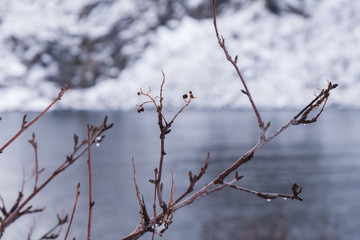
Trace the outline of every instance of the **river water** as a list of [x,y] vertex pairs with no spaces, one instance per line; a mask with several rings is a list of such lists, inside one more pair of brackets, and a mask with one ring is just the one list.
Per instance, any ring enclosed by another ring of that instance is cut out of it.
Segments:
[[[316,123],[291,127],[261,149],[250,162],[239,169],[239,174],[245,176],[237,184],[258,191],[291,194],[290,182],[296,182],[303,187],[302,196],[304,201],[277,199],[270,201],[231,188],[214,193],[175,213],[174,222],[162,238],[174,240],[187,239],[272,239],[317,239],[357,239],[360,234],[360,137],[359,130],[360,112],[326,110]],[[134,185],[131,160],[134,156],[136,167],[136,179],[149,211],[152,215],[153,185],[147,181],[153,177],[159,154],[159,136],[155,112],[147,111],[140,114],[133,112],[109,112],[109,120],[115,124],[98,147],[92,147],[93,196],[95,203],[93,210],[92,239],[119,239],[133,230],[141,222]],[[194,188],[199,189],[214,178],[257,142],[259,133],[254,115],[251,111],[193,111],[183,112],[174,123],[172,131],[166,138],[166,156],[164,164],[164,196],[168,199],[171,182],[170,170],[173,170],[176,190],[175,197],[183,193],[188,185],[188,170],[197,173],[210,151],[210,162],[207,172]],[[51,112],[46,115],[0,155],[0,193],[7,207],[11,208],[25,177],[25,195],[33,188],[34,151],[27,141],[34,131],[38,142],[39,164],[46,169],[41,173],[39,182],[43,180],[72,152],[74,132],[81,137],[86,137],[86,124],[100,124],[105,114],[101,112]],[[33,239],[37,239],[57,222],[56,214],[71,213],[75,195],[76,183],[81,182],[81,192],[69,238],[85,239],[87,231],[88,201],[88,171],[85,156],[47,186],[31,203],[35,209],[46,206],[45,212],[23,217],[8,228],[3,239],[25,239],[32,226],[34,226]],[[21,127],[22,113],[3,113],[0,123],[1,144],[5,143]],[[263,111],[264,121],[272,121],[268,135],[284,124],[295,115],[297,111]],[[149,233],[144,239],[152,238]],[[29,120],[35,115],[29,114]]]

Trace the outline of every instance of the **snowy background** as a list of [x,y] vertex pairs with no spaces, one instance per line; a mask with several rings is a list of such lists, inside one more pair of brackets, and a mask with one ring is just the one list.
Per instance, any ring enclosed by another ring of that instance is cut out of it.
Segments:
[[[54,98],[65,81],[69,83],[71,88],[57,106],[58,109],[123,110],[135,109],[135,105],[141,101],[136,94],[139,88],[147,89],[151,87],[155,94],[162,79],[161,70],[166,74],[165,98],[167,106],[176,106],[182,104],[182,94],[192,90],[197,98],[193,108],[240,108],[249,106],[247,99],[240,91],[242,87],[234,71],[217,44],[211,18],[210,0],[96,0],[62,0],[5,0],[0,2],[0,111],[27,110],[40,111]],[[346,108],[360,108],[360,1],[350,0],[288,0],[284,1],[270,0],[225,0],[217,2],[219,32],[224,36],[231,54],[240,56],[238,62],[257,104],[265,108],[285,108],[298,107],[308,103],[317,89],[326,87],[327,80],[340,85],[329,101],[329,105]]]

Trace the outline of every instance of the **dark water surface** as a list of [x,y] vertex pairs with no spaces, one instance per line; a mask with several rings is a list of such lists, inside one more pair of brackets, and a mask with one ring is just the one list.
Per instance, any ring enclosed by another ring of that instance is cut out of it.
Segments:
[[[255,158],[238,171],[244,177],[238,184],[258,191],[269,192],[291,193],[289,181],[296,182],[303,187],[303,202],[291,200],[276,199],[269,202],[252,195],[232,189],[224,189],[176,212],[173,224],[161,239],[269,239],[273,236],[278,239],[285,235],[289,239],[360,239],[360,112],[327,110],[317,123],[291,127],[255,154]],[[92,239],[119,239],[133,230],[140,222],[139,210],[133,182],[131,157],[135,157],[137,182],[147,204],[148,210],[152,214],[153,185],[147,181],[153,177],[159,154],[159,134],[156,123],[156,113],[147,111],[141,114],[125,112],[109,113],[109,120],[115,124],[99,147],[92,147],[93,189],[93,198],[95,202],[93,213]],[[210,164],[206,174],[197,185],[198,189],[214,178],[257,142],[259,133],[253,112],[205,112],[189,111],[183,113],[175,123],[172,132],[166,138],[166,157],[164,165],[164,193],[167,201],[171,184],[170,168],[173,170],[177,196],[186,190],[188,183],[188,170],[197,173],[204,162],[207,152],[211,155]],[[38,142],[40,166],[46,169],[40,176],[40,181],[45,179],[72,151],[74,133],[85,137],[87,123],[96,125],[102,121],[105,113],[93,112],[52,112],[43,117],[36,125],[22,135],[20,139],[8,147],[0,156],[0,193],[9,209],[20,191],[24,170],[26,183],[25,193],[29,193],[33,187],[34,152],[27,141],[34,130]],[[37,239],[57,222],[56,213],[70,213],[74,202],[76,183],[81,182],[81,193],[69,239],[86,239],[88,208],[88,174],[85,156],[65,172],[61,174],[38,196],[31,203],[35,208],[47,207],[43,213],[25,216],[7,229],[3,239],[25,239],[31,226],[35,225],[33,239]],[[22,113],[4,113],[0,122],[1,144],[5,143],[21,126]],[[270,133],[285,124],[296,112],[289,111],[263,112],[264,121],[271,121]],[[152,238],[149,233],[144,239]]]

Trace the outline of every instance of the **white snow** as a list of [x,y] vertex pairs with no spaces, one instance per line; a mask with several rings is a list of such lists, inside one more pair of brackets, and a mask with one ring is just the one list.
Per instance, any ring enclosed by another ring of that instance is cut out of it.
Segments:
[[[228,48],[233,57],[239,56],[238,62],[240,67],[257,104],[262,107],[277,108],[303,106],[309,102],[317,89],[326,87],[328,80],[340,85],[332,94],[329,104],[345,107],[360,107],[359,93],[360,89],[360,1],[344,0],[329,0],[315,2],[309,10],[311,17],[307,18],[292,14],[284,14],[280,18],[263,9],[264,1],[257,1],[241,11],[218,17],[219,32],[224,36]],[[164,27],[159,28],[151,37],[152,46],[147,47],[139,60],[121,72],[115,68],[111,69],[111,78],[105,80],[93,87],[83,90],[69,90],[58,104],[57,108],[94,110],[111,109],[135,109],[137,103],[141,102],[136,93],[141,88],[146,89],[150,86],[156,96],[162,79],[161,69],[166,74],[165,97],[167,106],[173,107],[182,104],[182,95],[191,89],[197,98],[192,106],[200,108],[250,107],[245,95],[239,91],[243,88],[233,68],[227,61],[215,38],[212,20],[196,20],[185,16],[175,29]],[[99,7],[91,21],[78,22],[74,14],[80,7],[79,1],[36,1],[18,0],[0,4],[0,12],[2,19],[0,26],[1,39],[5,39],[9,36],[31,36],[35,34],[44,39],[58,38],[58,29],[66,29],[70,31],[84,31],[93,36],[108,30],[109,25],[114,21],[121,8],[120,2],[125,4],[121,12],[134,11],[133,1],[120,1],[110,10]],[[55,71],[57,66],[54,64],[47,68],[34,68],[29,72],[11,51],[4,40],[0,45],[0,111],[21,110],[42,110],[57,94],[59,87],[44,81],[45,71]],[[141,25],[133,31],[142,31]],[[51,58],[44,60],[52,62]]]

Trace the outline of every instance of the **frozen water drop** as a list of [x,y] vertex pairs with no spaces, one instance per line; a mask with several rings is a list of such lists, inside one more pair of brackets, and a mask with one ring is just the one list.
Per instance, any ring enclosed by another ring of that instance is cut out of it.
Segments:
[[282,199],[287,200],[287,198],[285,197]]
[[101,143],[102,138],[103,137],[99,136],[95,139],[96,147],[99,147],[100,145],[100,141]]
[[269,202],[273,199],[268,198],[267,201]]

